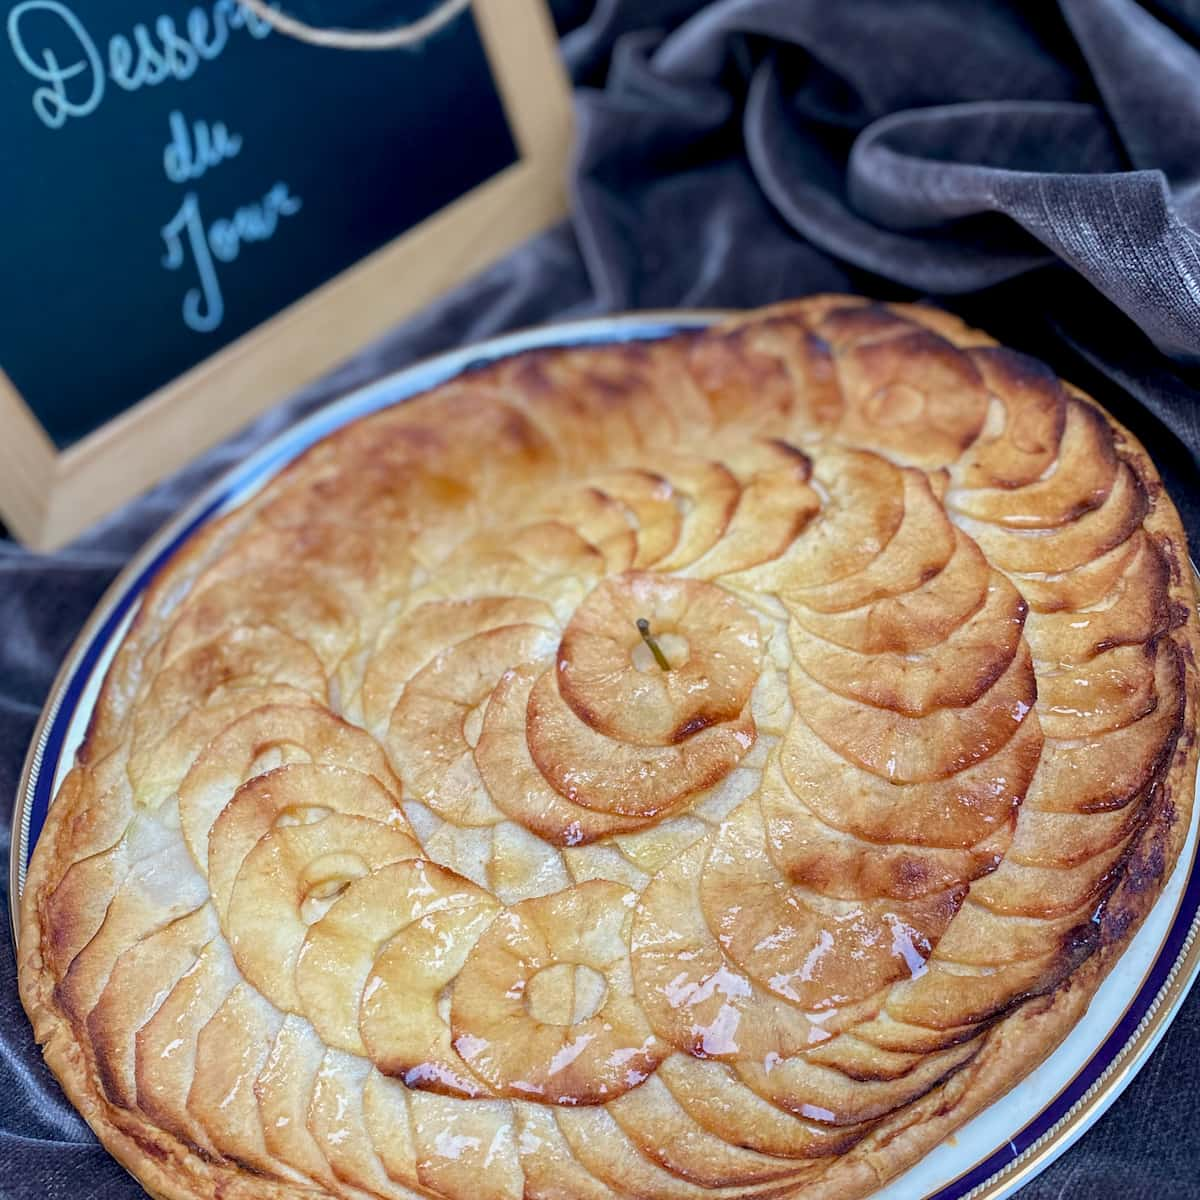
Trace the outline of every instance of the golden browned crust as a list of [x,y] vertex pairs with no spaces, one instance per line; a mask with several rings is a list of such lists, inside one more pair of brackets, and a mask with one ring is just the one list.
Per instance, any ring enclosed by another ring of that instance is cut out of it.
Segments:
[[[1066,1036],[1158,896],[1189,830],[1197,763],[1197,599],[1181,524],[1143,447],[1087,397],[939,310],[819,295],[662,343],[523,354],[344,430],[314,447],[254,500],[189,543],[156,579],[106,681],[77,764],[53,805],[22,895],[20,993],[53,1072],[104,1143],[153,1195],[171,1199],[348,1196],[601,1200],[605,1197],[865,1197],[1013,1086]],[[651,614],[677,669],[659,676],[631,618]],[[563,975],[554,964],[582,965],[608,987],[587,1006]]]

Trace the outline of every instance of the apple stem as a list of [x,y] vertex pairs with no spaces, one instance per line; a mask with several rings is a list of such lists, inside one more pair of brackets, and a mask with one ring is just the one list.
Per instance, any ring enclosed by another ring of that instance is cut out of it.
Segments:
[[669,671],[671,667],[669,662],[661,648],[651,633],[649,621],[645,618],[637,618],[636,626],[643,640],[652,653],[659,667],[664,671]]

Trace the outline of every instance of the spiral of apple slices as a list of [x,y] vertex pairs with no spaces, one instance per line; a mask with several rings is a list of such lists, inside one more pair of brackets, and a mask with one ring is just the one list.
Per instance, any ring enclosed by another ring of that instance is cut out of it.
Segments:
[[611,834],[635,830],[648,824],[648,818],[595,811],[564,797],[549,784],[531,756],[527,736],[527,714],[531,689],[544,672],[540,666],[525,666],[508,671],[500,678],[489,700],[475,754],[476,764],[493,801],[506,815],[554,846],[582,846]]
[[[1170,639],[1151,644],[1101,653],[1082,672],[1073,666],[1048,677],[1045,728],[1047,751],[1021,806],[1011,846],[996,872],[973,882],[969,898],[931,957],[926,974],[893,990],[881,1020],[856,1031],[858,1035],[893,1050],[956,1042],[1024,997],[1048,991],[1095,948],[1097,931],[1092,917],[1109,889],[1134,837],[1147,819],[1149,766],[1169,744],[1182,713],[1183,695],[1178,649]],[[1152,673],[1149,693],[1142,672]]]
[[353,882],[390,863],[417,856],[421,847],[409,834],[365,818],[332,813],[315,822],[274,827],[260,839],[244,860],[230,893],[225,921],[229,943],[240,970],[257,989],[283,1011],[304,1012],[295,982],[296,965],[312,918],[325,902],[337,896]]
[[409,609],[391,621],[381,632],[364,672],[359,706],[365,725],[378,737],[384,737],[394,709],[409,681],[424,667],[440,655],[475,635],[514,624],[556,627],[553,613],[543,601],[529,597],[486,596],[473,599],[431,601]]
[[[817,1067],[843,1079],[895,1081],[855,1087],[851,1120],[877,1119],[898,1094],[903,1104],[971,1059],[982,1014],[973,1010],[944,1015],[939,1033],[920,1046],[904,1040],[893,1023],[890,1042],[871,1039],[888,1017],[911,1023],[913,1013],[892,1001],[929,985],[974,906],[971,896],[1002,868],[1014,837],[1014,818],[1033,781],[1043,744],[1032,659],[1023,635],[1027,605],[1005,577],[992,570],[972,542],[951,530],[923,484],[908,476],[904,517],[882,553],[863,569],[826,586],[791,590],[786,597],[794,655],[790,686],[797,713],[765,778],[756,813],[748,810],[724,832],[729,846],[706,865],[709,924],[755,981],[781,989],[816,984],[811,994],[879,1000],[841,1035],[780,1070],[740,1064],[739,1076],[768,1100],[786,1107],[814,1103],[803,1085]],[[726,858],[728,878],[762,877],[764,906],[758,914],[718,886]],[[801,953],[779,950],[789,939],[765,936],[769,927],[787,931]],[[838,975],[839,952],[846,954],[847,971]],[[883,1092],[876,1108],[869,1094],[877,1085]]]
[[1062,1010],[1050,997],[1094,952],[1119,946],[1157,883],[1181,791],[1165,773],[1195,699],[1194,626],[1181,608],[1179,535],[1142,454],[1097,409],[1042,366],[922,307],[814,297],[657,343],[531,351],[472,369],[436,393],[354,423],[314,448],[179,555],[149,592],[107,679],[94,727],[52,810],[33,880],[40,1037],[79,1054],[107,1124],[167,1154],[198,1193],[348,1200],[766,1200],[873,1186],[928,1116],[949,1120],[1007,1061],[1006,1017],[1032,998],[1030,1029]]
[[1139,480],[1115,452],[1111,430],[1088,403],[1076,397],[1036,363],[999,348],[970,351],[990,387],[993,410],[980,441],[953,468],[947,505],[993,563],[1004,570],[1030,607],[1023,632],[1031,649],[1038,694],[1037,716],[1044,743],[1042,758],[1019,810],[1011,844],[996,871],[973,882],[968,900],[936,949],[923,976],[895,988],[881,1017],[855,1032],[887,1049],[915,1049],[958,1042],[1019,1000],[1054,988],[1098,943],[1094,918],[1146,816],[1149,780],[1177,727],[1183,701],[1176,644],[1163,636],[1168,626],[1165,566],[1153,542],[1140,527],[1148,503]]
[[61,979],[76,955],[85,947],[100,927],[115,893],[136,863],[161,848],[164,842],[156,822],[139,818],[126,769],[126,750],[105,755],[87,771],[76,766],[66,777],[58,797],[56,815],[67,829],[88,833],[77,846],[75,860],[61,865],[53,889],[39,900],[39,918],[54,923],[56,938],[45,946],[44,958],[56,981]]
[[821,430],[831,429],[841,416],[844,404],[829,343],[817,333],[810,321],[797,321],[786,315],[773,316],[770,309],[755,319],[741,320],[735,317],[687,347],[684,356],[688,377],[705,404],[708,425],[717,429],[728,427],[760,434],[789,426]]

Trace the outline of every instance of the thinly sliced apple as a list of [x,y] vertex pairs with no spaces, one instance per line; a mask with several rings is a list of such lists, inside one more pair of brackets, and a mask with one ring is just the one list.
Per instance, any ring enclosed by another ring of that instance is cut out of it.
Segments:
[[859,1125],[864,1122],[878,1119],[924,1095],[970,1061],[981,1049],[982,1041],[972,1041],[946,1050],[923,1056],[917,1066],[898,1079],[875,1081],[852,1080],[840,1071],[820,1066],[801,1057],[765,1064],[740,1062],[734,1068],[741,1080],[763,1098],[796,1115],[837,1127]]
[[[923,1054],[943,1050],[970,1040],[981,1032],[982,1026],[978,1022],[938,1029],[906,1023],[885,1011],[854,1027],[853,1036],[891,1053],[906,1054]],[[935,963],[932,970],[936,972],[943,969]]]
[[967,886],[961,885],[912,900],[837,900],[791,884],[776,870],[767,852],[766,833],[754,798],[740,806],[712,839],[700,882],[700,897],[707,924],[728,957],[765,989],[806,1010],[819,1011],[861,1002],[891,983],[917,975],[960,908]]
[[603,555],[607,571],[617,573],[630,569],[638,556],[638,536],[629,507],[596,485],[574,483],[548,493],[542,487],[519,507],[523,519],[536,518],[559,521],[570,526]]
[[192,764],[179,788],[180,821],[187,846],[202,873],[207,871],[209,833],[217,817],[243,783],[274,768],[292,762],[309,762],[340,766],[370,775],[398,800],[402,791],[381,747],[371,736],[341,720],[328,710],[312,705],[269,705],[239,715],[217,734]]
[[992,571],[979,548],[963,533],[955,529],[955,550],[943,569],[925,583],[911,591],[881,599],[861,607],[841,612],[820,612],[806,606],[803,593],[785,603],[792,620],[813,635],[857,653],[919,653],[937,645],[978,611],[985,601]]
[[1036,961],[1057,950],[1072,939],[1076,929],[1090,924],[1094,907],[1093,897],[1086,895],[1078,908],[1051,917],[1006,915],[993,912],[972,895],[938,947],[937,960],[941,964],[997,970],[1016,962]]
[[430,471],[409,446],[406,453],[395,453],[387,444],[363,449],[352,473],[337,461],[305,463],[307,470],[285,473],[265,501],[260,515],[260,525],[286,530],[325,524],[337,529],[381,531],[397,546],[417,556],[446,536],[448,528],[477,524],[484,509],[477,485],[483,483],[478,474],[487,461],[483,457],[475,465],[477,473],[453,477],[443,471]]
[[269,625],[232,629],[211,642],[200,644],[181,655],[154,676],[153,683],[133,709],[131,760],[154,752],[165,736],[192,712],[203,706],[237,697],[244,691],[288,687],[312,697],[315,703],[324,703],[328,692],[328,679],[314,651],[305,643]]
[[782,1197],[794,1190],[788,1182],[776,1181],[725,1188],[707,1188],[680,1178],[648,1158],[624,1132],[605,1108],[599,1106],[559,1110],[556,1115],[557,1122],[575,1158],[591,1173],[603,1179],[613,1188],[639,1198],[646,1197],[656,1200],[749,1200],[753,1198]]
[[1022,642],[1010,663],[990,687],[971,706],[935,710],[924,716],[911,717],[845,698],[823,688],[798,665],[793,665],[788,684],[799,715],[825,743],[849,760],[884,779],[903,784],[944,779],[993,755],[1012,738],[1036,702],[1036,683],[1028,645]]
[[799,1181],[806,1168],[795,1160],[767,1155],[731,1144],[722,1137],[703,1128],[678,1103],[664,1084],[652,1075],[638,1088],[608,1105],[608,1113],[647,1157],[674,1175],[705,1188],[745,1186],[777,1180]]
[[239,688],[213,698],[210,702],[189,712],[173,725],[157,743],[134,751],[128,759],[128,777],[138,806],[156,811],[177,793],[188,772],[207,745],[233,723],[256,709],[279,705],[324,707],[309,694],[287,685]]
[[86,1021],[99,1079],[108,1101],[119,1108],[130,1109],[136,1106],[137,1092],[134,1035],[152,1018],[185,973],[195,968],[201,949],[218,933],[211,907],[204,906],[128,948],[115,962],[111,975]]
[[[484,378],[494,378],[509,398],[548,431],[553,444],[569,465],[597,458],[604,462],[629,460],[647,447],[675,443],[681,431],[673,404],[661,403],[660,397],[669,391],[675,400],[680,349],[669,342],[649,343],[625,342],[619,345],[581,348],[544,348],[503,360],[484,372]],[[687,402],[686,393],[679,393],[679,400]]]
[[1142,522],[1150,506],[1144,487],[1128,465],[1121,462],[1112,486],[1100,505],[1066,524],[1050,529],[1013,529],[960,515],[959,525],[977,540],[993,565],[1009,573],[1062,573],[1092,561],[1124,542]]
[[337,1178],[346,1184],[380,1200],[410,1200],[411,1191],[393,1181],[376,1151],[364,1114],[364,1090],[373,1070],[368,1062],[337,1050],[328,1049],[316,1076],[307,1115],[307,1128]]
[[818,333],[831,347],[840,352],[855,346],[902,336],[922,327],[921,323],[905,317],[899,305],[886,305],[866,299],[832,295],[813,297],[806,301],[806,316]]
[[981,435],[952,469],[956,479],[965,488],[1021,488],[1041,479],[1056,459],[1066,417],[1067,395],[1054,373],[1041,363],[1022,354],[997,346],[972,346],[967,353],[981,374],[993,405],[1000,409],[1000,418],[993,429],[989,420]]
[[372,730],[383,736],[396,704],[409,680],[441,653],[477,634],[511,625],[539,625],[556,628],[553,613],[543,601],[529,597],[486,596],[470,600],[448,600],[428,602],[398,616],[381,633],[378,643],[367,664],[361,688],[362,706],[366,724]]
[[[986,1024],[1009,1011],[1020,1001],[1047,993],[1068,976],[1081,957],[1069,932],[1062,944],[1041,958],[1011,962],[1002,966],[975,967],[932,959],[928,971],[919,978],[898,985],[888,998],[887,1013],[897,1021],[930,1031],[935,1041],[958,1045],[962,1029]],[[920,1049],[925,1042],[920,1036],[911,1043],[913,1050]]]
[[668,554],[654,563],[659,572],[675,571],[686,567],[703,555],[723,537],[739,501],[742,487],[732,472],[722,463],[696,457],[668,455],[654,460],[658,469],[670,480],[673,490],[673,501],[682,514],[682,526],[676,542]]
[[569,801],[603,812],[626,816],[655,817],[682,804],[687,798],[712,786],[732,770],[755,743],[754,723],[747,708],[735,721],[707,727],[676,746],[642,747],[606,738],[578,719],[560,695],[553,670],[545,672],[532,686],[527,713],[527,741],[532,758],[549,783]]
[[501,677],[489,700],[474,758],[492,801],[508,816],[556,847],[585,845],[610,834],[640,828],[647,822],[643,818],[600,812],[569,801],[548,784],[531,757],[526,738],[527,712],[530,692],[536,679],[544,672],[540,667],[523,666],[507,672]]
[[662,474],[649,470],[628,468],[603,472],[592,477],[595,486],[624,506],[636,534],[637,550],[632,566],[644,569],[659,562],[677,546],[682,530],[683,516],[671,481]]
[[389,863],[416,857],[421,849],[410,834],[365,818],[333,813],[314,823],[274,827],[257,844],[243,862],[230,895],[225,925],[229,944],[241,972],[264,995],[283,1011],[303,1014],[304,1007],[295,984],[295,966],[310,925],[351,882]]
[[793,721],[780,748],[780,766],[792,792],[827,825],[876,844],[900,843],[967,850],[1011,822],[1015,810],[1030,789],[1044,741],[1035,714],[1022,722],[1013,737],[992,756],[946,778],[909,784],[892,782],[845,759],[823,740],[801,718]]
[[508,625],[479,634],[441,652],[409,682],[393,712],[386,737],[389,754],[406,786],[406,793],[455,825],[491,825],[503,820],[504,814],[491,800],[476,765],[472,745],[468,739],[467,724],[473,713],[482,706],[504,673],[514,667],[545,662],[553,655],[557,639],[553,633],[537,625]]
[[200,908],[207,899],[207,890],[177,838],[168,840],[158,849],[131,865],[108,901],[104,917],[95,934],[71,961],[54,991],[57,1004],[70,1020],[81,1026],[98,1001],[119,957],[134,945]]
[[1147,538],[1116,581],[1110,592],[1100,600],[1079,611],[1070,609],[1032,614],[1027,624],[1027,636],[1039,660],[1064,665],[1082,663],[1116,646],[1142,644],[1165,632],[1170,622],[1170,605],[1168,589],[1168,568],[1154,544]]
[[236,629],[255,626],[271,626],[309,646],[320,660],[326,674],[331,674],[359,639],[359,622],[348,600],[331,581],[301,567],[275,566],[216,581],[208,588],[187,598],[165,639],[162,662],[166,665],[173,659]]
[[1038,671],[1038,716],[1047,737],[1065,740],[1097,737],[1129,725],[1150,713],[1158,703],[1154,686],[1156,656],[1170,653],[1160,641],[1156,644],[1133,644],[1112,648],[1085,663]]
[[[386,943],[413,925],[448,910],[473,909],[477,935],[497,909],[492,897],[461,877],[418,858],[388,865],[350,883],[320,920],[311,925],[296,961],[296,987],[304,1012],[329,1046],[362,1056],[368,1052],[359,1033],[359,1010],[374,963]],[[447,978],[430,991],[428,981],[435,967],[440,974],[448,954],[443,942],[431,962],[420,963],[421,986],[409,988],[401,998],[393,995],[376,1009],[386,1018],[389,1004],[403,1008],[408,1000],[416,1011],[396,1014],[401,1024],[418,1023],[418,1017],[435,1016],[436,993],[449,982]],[[472,925],[458,911],[452,925],[440,924],[441,940],[454,931],[462,948],[457,957],[460,965],[474,939],[468,936]],[[403,938],[410,955],[418,938]]]
[[878,448],[901,461],[929,469],[954,462],[982,431],[987,412],[987,394],[981,375],[969,356],[932,332],[917,329],[885,340],[861,343],[846,350],[836,361],[846,405],[839,428],[842,437]]
[[1155,692],[1158,704],[1149,714],[1125,726],[1096,737],[1049,742],[1040,768],[1030,790],[1029,803],[1041,812],[1088,813],[1124,808],[1150,784],[1162,752],[1176,731],[1185,700],[1183,663],[1176,644],[1165,640],[1155,660]]
[[339,521],[320,520],[284,525],[255,522],[198,581],[198,589],[215,580],[247,572],[272,568],[281,563],[304,563],[363,601],[369,592],[373,603],[402,593],[408,586],[415,565],[407,539],[385,526]]
[[[638,1085],[655,1068],[665,1052],[632,995],[627,932],[637,894],[615,884],[597,879],[545,897],[523,901],[500,914],[474,947],[456,981],[450,1015],[456,1051],[499,1095],[561,1105],[602,1104]],[[538,975],[562,964],[584,968],[602,977],[603,998],[583,1020],[566,1011],[540,1017],[531,989]]]
[[434,1195],[453,1200],[526,1200],[513,1126],[513,1106],[506,1101],[457,1099],[428,1092],[411,1092],[409,1098],[417,1172],[421,1187]]
[[292,763],[257,776],[239,788],[215,822],[209,834],[209,887],[215,909],[222,921],[226,920],[230,895],[243,862],[259,840],[277,825],[311,824],[335,812],[369,819],[409,835],[415,848],[419,845],[396,799],[372,776],[345,767],[307,763]]
[[710,422],[713,427],[752,431],[762,428],[777,428],[790,422],[796,400],[795,388],[787,366],[770,345],[760,345],[761,334],[758,329],[744,327],[711,331],[694,341],[689,348],[686,367],[691,379],[710,404]]
[[384,1074],[400,1078],[408,1087],[471,1096],[487,1093],[451,1047],[449,1028],[437,1009],[442,990],[453,982],[473,945],[499,909],[493,897],[457,874],[419,859],[384,868],[347,889],[346,894],[310,932],[298,962],[297,989],[314,1022],[345,1044],[358,1044]]
[[948,503],[950,507],[974,519],[1013,529],[1049,529],[1065,525],[1098,507],[1108,495],[1115,481],[1118,462],[1109,425],[1095,409],[1076,400],[1070,400],[1067,407],[1065,423],[1054,466],[1041,477],[1020,488],[979,488],[949,492]]
[[374,1069],[368,1076],[363,1088],[362,1110],[364,1126],[387,1175],[396,1182],[417,1190],[420,1186],[408,1090],[402,1083],[384,1076]]
[[309,1023],[299,1016],[286,1016],[254,1085],[265,1146],[270,1155],[291,1165],[318,1184],[336,1190],[340,1183],[307,1126],[307,1117],[318,1074],[325,1058],[326,1048]]
[[822,613],[841,613],[912,591],[943,570],[956,548],[955,532],[933,492],[925,472],[907,468],[904,473],[904,513],[900,526],[885,548],[859,572],[832,582],[806,587],[802,584],[789,592],[793,604]]
[[184,1143],[214,1157],[218,1152],[203,1125],[188,1107],[188,1096],[194,1080],[199,1035],[235,987],[240,985],[240,976],[224,940],[217,938],[202,948],[194,968],[183,975],[153,1016],[135,1035],[135,1070],[138,1108],[157,1125]]
[[[579,719],[603,735],[640,746],[666,746],[679,743],[711,725],[736,719],[747,703],[759,673],[763,638],[757,619],[726,590],[697,580],[675,578],[647,572],[629,572],[603,580],[578,608],[564,632],[557,653],[558,691]],[[665,671],[647,653],[639,620],[669,649],[672,641],[683,645]]]
[[306,1182],[298,1171],[271,1155],[266,1147],[254,1088],[284,1018],[249,985],[243,982],[236,985],[197,1036],[193,1081],[187,1098],[188,1109],[202,1126],[217,1150],[266,1177],[301,1183]]
[[643,892],[635,913],[631,942],[631,957],[637,998],[659,1036],[687,1054],[700,1058],[732,1062],[744,1058],[760,1060],[797,1053],[831,1038],[837,1030],[867,1013],[807,1013],[762,989],[726,957],[705,921],[700,895],[700,877],[711,841],[704,841],[686,850],[655,876]]
[[933,848],[900,843],[885,845],[866,842],[825,825],[792,793],[776,763],[767,767],[758,797],[765,825],[767,850],[775,866],[791,882],[830,897],[849,900],[888,897],[900,900],[912,900],[975,880],[998,868],[1012,838],[1012,823],[1000,826],[969,849]]
[[880,1082],[897,1080],[907,1075],[921,1063],[923,1055],[919,1052],[886,1050],[852,1033],[847,1033],[807,1052],[805,1056],[814,1065],[833,1068],[850,1080],[866,1082]]
[[1035,810],[1031,801],[1027,800],[1021,811],[1015,835],[1005,861],[1028,866],[1064,869],[1080,865],[1110,849],[1133,833],[1143,817],[1142,803],[1131,803],[1119,809],[1084,813],[1044,812]]
[[940,708],[963,708],[977,701],[1010,665],[1020,645],[1027,607],[1013,585],[999,572],[992,572],[983,606],[937,645],[921,651],[862,654],[812,636],[798,620],[789,626],[789,637],[797,663],[809,677],[839,696],[914,717],[923,717]]
[[1062,572],[1042,572],[1013,575],[1014,581],[1034,612],[1047,613],[1084,611],[1092,607],[1101,606],[1130,568],[1135,556],[1154,548],[1147,533],[1139,528],[1112,549],[1081,565]]
[[431,581],[413,595],[417,603],[429,600],[467,600],[498,596],[520,597],[543,601],[552,611],[554,622],[559,628],[606,569],[602,554],[572,529],[560,522],[547,522],[511,532],[481,534],[458,547],[444,562],[431,565]]
[[821,510],[798,535],[783,556],[754,570],[753,581],[761,589],[775,594],[787,604],[795,594],[801,602],[800,590],[835,582],[863,570],[892,541],[904,516],[904,472],[882,456],[864,451],[826,448],[814,461],[811,484],[821,499]]
[[821,497],[809,484],[807,469],[797,464],[756,474],[744,484],[739,501],[723,538],[709,551],[686,568],[689,574],[704,580],[737,575],[778,559],[783,556],[821,509]]
[[657,1075],[683,1109],[703,1127],[729,1142],[765,1154],[801,1160],[814,1160],[845,1153],[871,1130],[871,1123],[840,1128],[799,1117],[765,1100],[741,1081],[733,1070],[725,1065],[676,1054],[662,1064]]
[[531,1104],[515,1104],[513,1108],[518,1152],[524,1177],[524,1200],[614,1200],[631,1200],[627,1192],[617,1192],[588,1171],[574,1157],[558,1126],[553,1109]]
[[972,900],[1000,916],[1029,917],[1050,920],[1079,911],[1086,903],[1097,901],[1113,884],[1127,847],[1127,841],[1123,840],[1096,854],[1085,862],[1072,867],[1028,865],[1007,860],[998,869],[994,878],[982,881],[972,891]]
[[[163,853],[171,841],[170,833],[158,822],[142,814],[129,811],[114,843],[69,865],[55,888],[41,900],[40,915],[56,933],[45,942],[41,951],[55,981],[61,981],[77,955],[85,949],[103,925],[114,898],[138,865]],[[78,793],[61,795],[57,802],[72,805],[82,802],[81,819],[98,799],[110,800],[106,789],[92,790],[95,779],[81,774],[85,782]]]

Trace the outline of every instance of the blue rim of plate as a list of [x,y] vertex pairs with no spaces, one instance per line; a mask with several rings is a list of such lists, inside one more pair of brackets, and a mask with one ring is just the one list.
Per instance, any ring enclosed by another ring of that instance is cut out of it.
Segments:
[[[46,819],[70,726],[99,664],[157,572],[188,538],[223,510],[250,495],[316,441],[356,419],[418,395],[466,371],[525,350],[543,347],[651,340],[707,326],[729,314],[721,311],[667,310],[560,323],[512,333],[422,361],[348,393],[275,437],[204,491],[139,552],[109,588],[69,652],[52,687],[24,765],[13,814],[9,879],[10,927],[15,941],[19,933],[19,903],[28,862]],[[1170,1024],[1200,971],[1200,879],[1194,849],[1187,880],[1169,928],[1137,990],[1108,1033],[1072,1078],[1011,1138],[935,1190],[925,1192],[921,1200],[1005,1200],[1063,1153],[1108,1109],[1142,1067]]]

